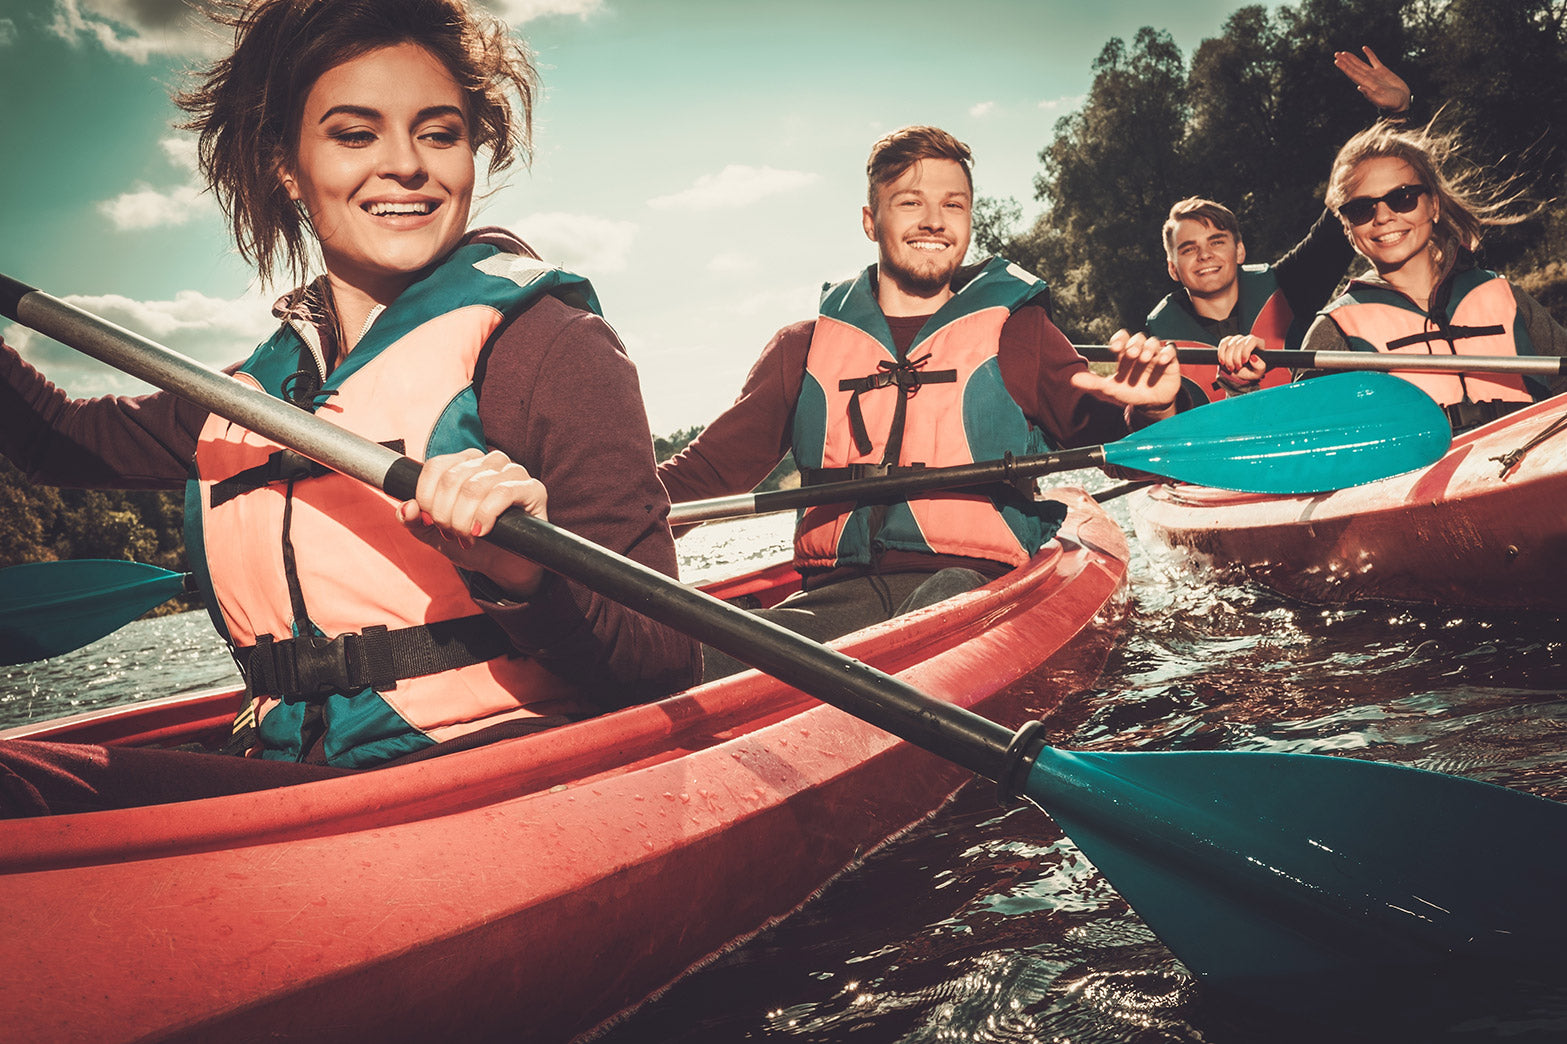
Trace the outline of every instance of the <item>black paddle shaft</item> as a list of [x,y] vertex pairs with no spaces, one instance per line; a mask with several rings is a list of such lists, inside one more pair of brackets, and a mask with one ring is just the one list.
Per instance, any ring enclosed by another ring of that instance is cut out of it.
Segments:
[[[1004,775],[1015,733],[979,715],[928,695],[895,678],[514,508],[502,515],[486,539],[721,650],[829,704],[991,779]],[[421,464],[57,299],[0,275],[0,309],[6,316],[332,468],[402,500],[414,499]]]
[[1010,454],[1000,460],[941,467],[901,467],[888,473],[785,490],[735,495],[674,505],[670,521],[674,526],[830,504],[855,502],[876,503],[905,498],[911,495],[936,490],[978,490],[1000,483],[1013,484],[1042,475],[1101,466],[1105,463],[1104,446],[1093,446],[1015,457]]

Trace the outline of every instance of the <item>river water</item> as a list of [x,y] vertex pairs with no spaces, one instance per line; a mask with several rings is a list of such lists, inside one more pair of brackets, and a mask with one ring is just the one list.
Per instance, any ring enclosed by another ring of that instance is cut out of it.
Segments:
[[[997,808],[992,785],[977,781],[937,814],[839,879],[798,913],[686,979],[601,1038],[614,1044],[661,1042],[1039,1042],[1114,1044],[1428,1040],[1567,1041],[1567,977],[1474,979],[1458,988],[1472,1000],[1436,1022],[1404,1022],[1401,1016],[1323,1023],[1259,1015],[1205,994],[1049,819],[1032,807]],[[1132,601],[1122,638],[1094,689],[1067,694],[1047,725],[1052,744],[1079,749],[1333,751],[1464,775],[1567,801],[1567,618],[1387,605],[1326,609],[1290,603],[1234,576],[1194,575],[1175,558],[1133,542]],[[0,682],[0,726],[224,682],[237,676],[201,613],[140,622],[78,653],[9,671]],[[688,578],[714,577],[787,548],[787,517],[703,527],[681,541],[682,565]],[[1474,838],[1474,887],[1486,888],[1485,838]],[[1131,531],[1125,502],[1113,502],[1110,514]]]

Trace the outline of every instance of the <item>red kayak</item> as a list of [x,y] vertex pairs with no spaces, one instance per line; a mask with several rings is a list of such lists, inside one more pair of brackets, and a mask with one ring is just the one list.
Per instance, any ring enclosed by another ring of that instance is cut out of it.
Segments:
[[1187,486],[1162,486],[1136,500],[1130,509],[1139,535],[1190,553],[1204,563],[1238,565],[1259,581],[1288,596],[1321,604],[1369,599],[1460,606],[1567,611],[1567,397],[1555,397],[1455,437],[1449,452],[1429,468],[1357,487],[1313,496],[1263,496]]
[[[6,1039],[32,1042],[166,1040],[276,1041],[565,1040],[603,1026],[725,948],[790,913],[836,875],[938,807],[969,777],[963,770],[753,671],[649,705],[419,763],[263,792],[144,808],[0,822],[0,916],[7,958],[0,979],[0,1026]],[[1049,711],[1099,671],[1124,609],[1127,549],[1122,534],[1085,493],[1056,490],[1072,511],[1060,536],[1024,567],[976,591],[842,639],[840,648],[923,689],[1013,726]],[[237,696],[220,692],[171,699],[3,732],[0,737],[169,745],[225,731]],[[795,587],[793,570],[780,565],[709,589],[769,605]]]

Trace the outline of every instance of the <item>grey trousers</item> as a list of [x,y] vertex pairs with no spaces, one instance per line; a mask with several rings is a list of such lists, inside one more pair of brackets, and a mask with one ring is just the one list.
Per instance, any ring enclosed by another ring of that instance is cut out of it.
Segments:
[[[987,578],[973,569],[950,568],[931,573],[896,573],[855,577],[795,593],[771,608],[755,610],[755,614],[821,643],[945,599],[985,584]],[[704,682],[747,670],[748,665],[718,650],[703,645]]]

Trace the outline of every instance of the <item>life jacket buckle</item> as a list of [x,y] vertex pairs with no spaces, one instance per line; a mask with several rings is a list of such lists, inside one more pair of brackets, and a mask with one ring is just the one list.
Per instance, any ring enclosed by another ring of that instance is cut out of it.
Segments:
[[1443,408],[1455,433],[1485,424],[1516,411],[1530,404],[1526,402],[1497,399],[1474,401],[1466,399],[1456,403],[1447,404]]
[[350,664],[350,644],[358,645],[359,635],[349,632],[330,640],[320,636],[310,635],[297,637],[293,643],[294,661],[294,676],[298,684],[297,694],[307,700],[340,692],[347,693],[357,688]]

